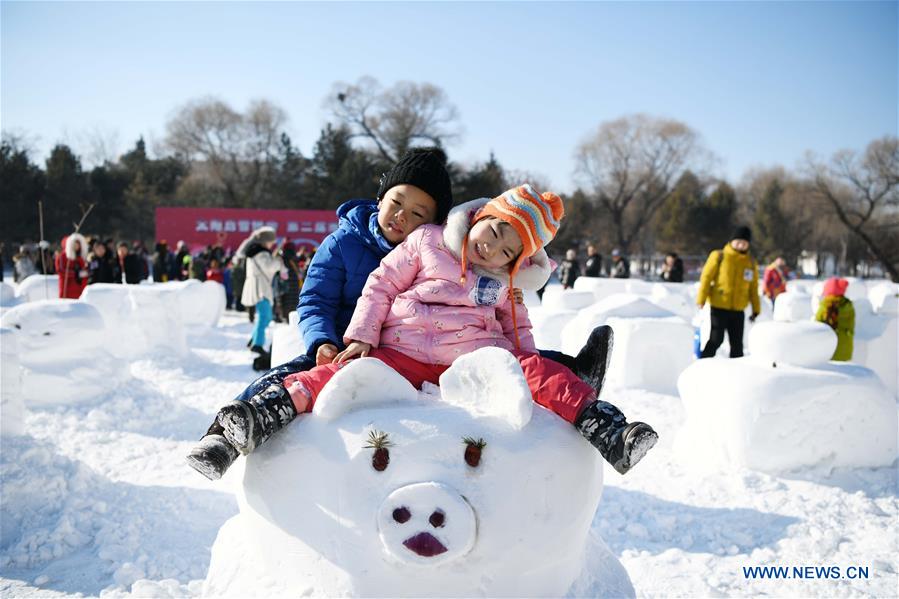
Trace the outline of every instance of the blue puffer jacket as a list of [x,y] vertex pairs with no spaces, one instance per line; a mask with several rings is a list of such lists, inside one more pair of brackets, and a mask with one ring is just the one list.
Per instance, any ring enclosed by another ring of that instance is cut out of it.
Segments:
[[382,234],[377,223],[377,203],[372,200],[351,200],[338,207],[339,228],[324,239],[310,263],[299,299],[298,307],[299,325],[308,355],[314,357],[319,346],[325,343],[331,343],[343,350],[342,339],[368,276],[379,265],[381,260],[393,247]]

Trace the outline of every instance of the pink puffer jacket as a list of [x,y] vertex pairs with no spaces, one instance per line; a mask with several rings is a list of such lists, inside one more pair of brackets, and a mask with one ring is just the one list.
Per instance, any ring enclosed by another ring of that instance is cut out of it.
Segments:
[[[461,281],[461,247],[472,216],[489,199],[482,199],[458,206],[450,213],[446,227],[427,225],[419,227],[400,245],[388,254],[368,278],[344,338],[347,343],[355,339],[377,347],[390,347],[423,363],[449,365],[459,356],[486,346],[495,346],[510,350],[516,348],[508,286],[508,273],[496,272],[468,266],[465,282]],[[515,286],[524,289],[539,289],[548,279],[554,265],[542,250],[521,266],[513,281]],[[516,305],[516,315],[521,351],[537,351],[530,331],[531,325],[524,305]]]

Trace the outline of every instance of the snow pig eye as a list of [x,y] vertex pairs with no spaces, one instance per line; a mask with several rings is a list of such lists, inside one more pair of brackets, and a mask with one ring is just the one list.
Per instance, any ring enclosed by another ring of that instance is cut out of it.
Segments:
[[368,441],[365,447],[373,449],[372,458],[372,467],[379,472],[386,470],[390,460],[388,448],[392,445],[388,439],[388,433],[371,430]]
[[481,456],[483,448],[486,446],[486,443],[481,437],[476,440],[472,437],[463,437],[463,443],[465,447],[463,456],[464,460],[470,467],[475,468],[480,464]]

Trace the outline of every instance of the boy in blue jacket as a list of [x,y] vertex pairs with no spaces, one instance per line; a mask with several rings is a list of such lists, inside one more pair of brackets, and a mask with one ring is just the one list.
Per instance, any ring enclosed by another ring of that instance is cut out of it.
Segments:
[[292,420],[295,414],[288,395],[286,405],[275,391],[286,376],[329,362],[343,349],[343,335],[368,276],[380,263],[381,259],[420,225],[430,223],[442,224],[452,206],[452,190],[444,152],[437,148],[415,148],[406,153],[380,180],[377,200],[351,200],[338,207],[339,228],[325,238],[309,265],[297,307],[301,332],[307,352],[269,371],[255,380],[233,401],[221,409],[206,434],[187,456],[188,463],[212,481],[220,478],[240,453],[228,438],[236,434],[244,445],[247,437],[256,441],[250,451]]

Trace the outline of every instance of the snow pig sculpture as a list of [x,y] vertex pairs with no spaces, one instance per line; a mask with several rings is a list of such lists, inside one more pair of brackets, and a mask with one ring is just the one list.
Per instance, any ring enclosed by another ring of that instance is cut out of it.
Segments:
[[214,546],[203,594],[215,596],[538,596],[586,595],[634,596],[626,571],[589,529],[602,492],[601,457],[566,422],[533,403],[517,361],[506,351],[488,347],[461,358],[440,378],[440,388],[427,384],[421,393],[383,363],[366,357],[352,362],[336,375],[321,394],[311,415],[303,416],[247,459],[239,495],[240,513],[223,525]]

